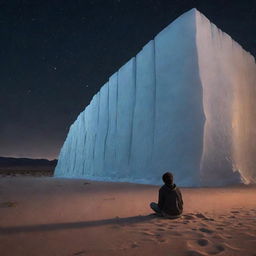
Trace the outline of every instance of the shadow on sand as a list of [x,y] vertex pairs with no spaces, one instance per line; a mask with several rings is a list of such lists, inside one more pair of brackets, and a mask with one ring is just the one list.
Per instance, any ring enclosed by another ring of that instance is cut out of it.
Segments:
[[94,227],[112,224],[126,225],[129,224],[141,222],[145,222],[159,217],[153,214],[149,214],[151,215],[141,216],[142,215],[123,218],[119,218],[119,217],[108,219],[91,221],[73,222],[61,223],[43,224],[27,226],[2,227],[0,227],[0,234],[3,235],[8,235],[17,233],[30,232],[37,232],[52,231],[56,230],[73,229],[78,229],[88,227]]

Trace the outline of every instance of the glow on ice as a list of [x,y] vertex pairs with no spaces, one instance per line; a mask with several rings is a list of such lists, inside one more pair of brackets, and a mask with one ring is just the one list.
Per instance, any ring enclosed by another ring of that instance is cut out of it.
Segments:
[[196,9],[192,9],[181,16],[162,31],[133,58],[112,75],[72,125],[60,153],[58,164],[55,170],[55,176],[72,177],[83,177],[87,179],[159,184],[163,172],[170,170],[174,173],[176,182],[183,186],[222,185],[238,183],[256,183],[256,110],[255,106],[256,92],[256,67],[254,58],[226,34],[221,31]]

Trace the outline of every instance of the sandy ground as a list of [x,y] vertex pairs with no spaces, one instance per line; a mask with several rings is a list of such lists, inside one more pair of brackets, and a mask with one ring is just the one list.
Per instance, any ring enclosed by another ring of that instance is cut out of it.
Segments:
[[182,218],[175,220],[160,218],[152,215],[148,206],[150,202],[157,200],[158,187],[154,186],[122,183],[112,183],[94,182],[77,179],[61,179],[46,177],[5,177],[0,179],[0,256],[52,256],[56,255],[65,256],[79,255],[84,256],[103,256],[109,255],[113,256],[132,255],[141,256],[145,255],[176,256],[222,255],[233,256],[237,255],[256,256],[256,187],[202,188],[182,188],[185,205],[184,214]]

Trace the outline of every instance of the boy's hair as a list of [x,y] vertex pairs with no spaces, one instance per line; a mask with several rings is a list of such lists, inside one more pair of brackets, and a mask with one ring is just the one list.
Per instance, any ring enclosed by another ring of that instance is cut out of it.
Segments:
[[164,183],[168,185],[172,185],[173,183],[173,174],[169,172],[167,172],[163,174],[162,179]]

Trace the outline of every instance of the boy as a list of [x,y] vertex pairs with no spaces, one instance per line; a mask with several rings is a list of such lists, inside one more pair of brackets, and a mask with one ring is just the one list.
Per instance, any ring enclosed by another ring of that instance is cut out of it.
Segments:
[[153,202],[149,205],[158,215],[170,218],[177,218],[181,216],[183,209],[183,202],[181,193],[179,189],[173,182],[173,177],[172,173],[168,172],[166,172],[162,177],[162,179],[165,184],[161,187],[159,191],[159,195],[158,204],[157,204]]

